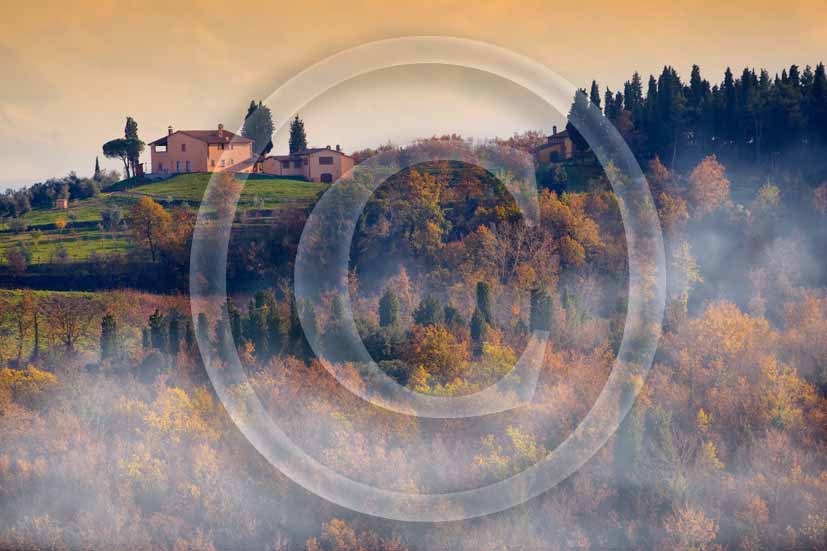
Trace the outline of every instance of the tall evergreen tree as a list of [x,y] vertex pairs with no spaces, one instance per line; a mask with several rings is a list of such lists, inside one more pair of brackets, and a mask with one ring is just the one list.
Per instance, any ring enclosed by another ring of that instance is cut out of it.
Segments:
[[290,125],[289,146],[289,151],[291,155],[298,153],[307,149],[308,147],[306,134],[303,119],[302,121],[297,114]]
[[444,312],[443,307],[439,300],[429,294],[422,301],[415,311],[413,315],[415,323],[422,326],[433,325],[442,325],[444,321]]
[[177,356],[180,350],[181,340],[181,316],[177,311],[173,310],[168,317],[168,329],[167,327],[168,337],[167,341],[168,347],[167,352],[174,357]]
[[167,350],[167,328],[164,317],[157,308],[149,318],[149,331],[151,347],[159,351],[163,352]]
[[470,333],[473,345],[473,351],[476,356],[480,356],[482,352],[484,342],[487,335],[487,325],[484,314],[477,308],[472,316],[470,323]]
[[124,136],[128,143],[128,159],[132,173],[132,175],[136,175],[137,173],[140,162],[140,153],[143,152],[145,143],[140,140],[138,133],[138,124],[132,117],[128,116],[125,123]]
[[251,99],[241,132],[243,136],[253,140],[253,154],[256,156],[265,155],[271,151],[273,146],[272,141],[272,135],[274,127],[271,110],[260,101],[257,103]]
[[481,281],[476,284],[476,304],[477,308],[482,314],[486,322],[493,325],[491,289],[490,285],[487,282]]
[[380,327],[387,327],[395,325],[398,321],[399,309],[399,302],[397,296],[390,288],[386,288],[379,302],[379,309]]
[[101,334],[100,339],[101,359],[102,361],[114,358],[117,356],[118,347],[117,326],[115,318],[111,313],[107,313],[101,320]]
[[589,98],[592,104],[598,108],[601,108],[601,98],[599,88],[597,82],[593,80],[591,86]]
[[99,163],[99,158],[100,157],[96,156],[94,172],[93,179],[96,181],[100,181],[102,177],[101,171]]

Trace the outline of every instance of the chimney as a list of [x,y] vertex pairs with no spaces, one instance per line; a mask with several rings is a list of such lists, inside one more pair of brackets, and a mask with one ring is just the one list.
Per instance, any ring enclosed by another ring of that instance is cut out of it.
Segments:
[[219,137],[223,137],[224,133],[224,127],[222,123],[219,123],[218,126],[218,132],[217,132]]
[[168,135],[172,135],[173,133],[173,128],[171,124],[169,127],[168,125]]
[[331,146],[330,145],[326,145],[326,149],[330,150],[331,148]]
[[553,133],[551,134],[556,135],[557,133],[557,126],[555,126],[557,125],[553,126]]
[[341,149],[339,144],[336,145],[336,150],[337,152],[341,152]]

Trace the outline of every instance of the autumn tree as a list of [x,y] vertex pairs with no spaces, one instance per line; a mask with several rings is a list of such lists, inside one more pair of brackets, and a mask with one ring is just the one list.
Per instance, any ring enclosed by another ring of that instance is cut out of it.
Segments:
[[43,310],[51,337],[61,343],[67,352],[74,352],[78,343],[88,336],[92,320],[97,314],[98,303],[90,296],[86,295],[75,296],[62,294],[53,294],[42,301]]
[[129,220],[132,233],[137,242],[150,252],[152,262],[155,262],[160,247],[169,232],[171,225],[171,216],[162,206],[150,198],[145,196],[134,203],[130,210]]
[[818,213],[822,215],[827,215],[827,181],[813,191],[812,202],[813,209]]
[[730,182],[725,173],[725,168],[717,159],[715,154],[704,158],[693,170],[688,179],[688,190],[690,202],[696,215],[700,218],[725,205],[729,198],[729,190]]
[[457,377],[465,373],[467,366],[467,353],[465,345],[457,340],[443,325],[428,325],[424,327],[415,327],[412,331],[410,344],[406,359],[411,370],[421,366],[431,375],[444,382],[451,382]]

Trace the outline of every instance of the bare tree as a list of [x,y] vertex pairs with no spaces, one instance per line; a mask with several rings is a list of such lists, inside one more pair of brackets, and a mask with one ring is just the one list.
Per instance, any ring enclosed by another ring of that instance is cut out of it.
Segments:
[[99,308],[96,300],[88,295],[77,295],[55,294],[43,301],[43,311],[51,339],[59,341],[65,348],[67,352],[73,352],[80,341],[90,335],[93,320]]

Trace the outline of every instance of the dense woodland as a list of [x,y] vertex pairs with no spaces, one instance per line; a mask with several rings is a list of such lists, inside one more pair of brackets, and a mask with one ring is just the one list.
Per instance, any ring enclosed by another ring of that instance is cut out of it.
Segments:
[[[501,179],[468,163],[426,163],[398,173],[372,196],[360,219],[350,253],[348,285],[358,330],[374,361],[398,382],[422,394],[462,395],[487,387],[510,370],[535,329],[550,331],[537,392],[529,406],[487,419],[427,420],[391,413],[368,404],[344,389],[311,353],[305,332],[336,336],[343,318],[342,296],[330,292],[302,328],[290,276],[305,214],[234,235],[227,278],[235,284],[225,318],[206,314],[191,320],[189,298],[183,294],[158,295],[123,289],[90,293],[11,290],[0,292],[0,548],[253,549],[331,551],[430,549],[817,549],[827,547],[827,344],[827,277],[820,258],[827,242],[827,178],[786,158],[770,163],[774,151],[795,156],[822,140],[824,67],[786,72],[777,79],[751,73],[712,88],[695,72],[686,87],[669,68],[644,97],[635,78],[622,95],[593,93],[643,161],[664,236],[668,269],[667,305],[658,352],[648,378],[625,381],[641,392],[618,432],[582,469],[550,491],[515,509],[471,521],[426,525],[387,522],[340,509],[289,482],[248,444],[219,404],[204,370],[194,333],[209,335],[211,356],[228,358],[227,342],[233,342],[256,393],[285,432],[319,461],[358,481],[403,492],[447,492],[503,480],[543,459],[573,431],[588,412],[612,370],[626,315],[628,259],[618,200],[600,172],[573,188],[540,189],[538,224],[527,224]],[[167,208],[146,197],[124,213],[143,262],[185,283],[195,216],[186,208]],[[448,136],[381,152],[401,158],[423,147],[478,154],[474,142]],[[229,208],[242,183],[225,175],[207,199],[218,213]],[[768,99],[759,145],[745,118],[759,97]],[[569,182],[583,160],[554,167],[556,180]],[[499,141],[501,148],[530,148],[535,134]],[[336,369],[358,385],[364,374],[361,365],[343,364]],[[792,93],[802,118],[775,111]],[[737,180],[753,180],[760,173],[757,184],[734,190]],[[679,160],[697,157],[685,171]]]

